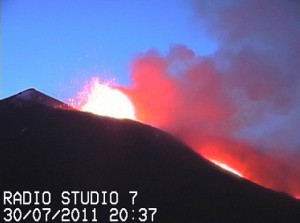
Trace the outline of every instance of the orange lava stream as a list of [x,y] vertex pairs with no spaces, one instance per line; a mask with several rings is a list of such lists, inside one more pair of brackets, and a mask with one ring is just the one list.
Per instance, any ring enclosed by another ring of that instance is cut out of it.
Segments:
[[[71,100],[71,104],[76,108],[83,111],[87,111],[93,113],[103,116],[107,116],[120,119],[128,119],[137,120],[136,115],[136,109],[129,96],[124,92],[117,87],[113,87],[108,83],[100,82],[99,78],[93,78],[91,82],[87,85],[85,87],[83,91],[79,93],[79,98]],[[265,186],[269,184],[263,183],[262,179],[257,179],[253,174],[251,175],[248,170],[245,166],[244,163],[230,156],[226,151],[213,146],[204,147],[207,149],[202,149],[199,153],[207,159],[216,165],[225,170],[239,177],[247,178],[247,179]],[[300,199],[300,195],[295,196],[295,192],[293,195],[298,199]],[[234,144],[233,148],[239,149],[237,145]],[[145,122],[148,124],[152,124],[154,123],[149,123]],[[143,122],[144,120],[140,120]]]

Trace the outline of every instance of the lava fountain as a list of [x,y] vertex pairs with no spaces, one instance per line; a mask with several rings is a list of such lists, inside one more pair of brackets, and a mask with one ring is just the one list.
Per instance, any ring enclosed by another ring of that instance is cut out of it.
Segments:
[[82,92],[78,93],[77,99],[69,99],[72,106],[80,110],[93,113],[98,115],[110,117],[120,119],[129,119],[136,120],[135,114],[135,110],[133,105],[129,98],[120,90],[116,87],[114,87],[108,82],[102,82],[97,78],[93,78],[90,83],[85,86]]

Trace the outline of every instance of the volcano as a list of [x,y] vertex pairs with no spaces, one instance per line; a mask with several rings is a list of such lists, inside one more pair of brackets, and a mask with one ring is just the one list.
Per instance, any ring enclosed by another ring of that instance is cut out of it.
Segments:
[[[145,219],[142,215],[144,210],[148,208],[158,208],[153,220],[148,212],[147,222],[177,223],[182,222],[196,223],[265,222],[300,222],[300,202],[287,194],[276,192],[224,171],[209,161],[197,154],[190,148],[180,141],[160,130],[144,124],[130,120],[119,120],[95,115],[70,109],[68,105],[33,89],[29,89],[14,96],[0,101],[0,177],[2,220],[4,208],[16,208],[3,202],[4,191],[18,192],[25,191],[50,191],[52,196],[51,209],[57,210],[63,207],[83,209],[92,207],[80,203],[63,206],[60,195],[64,191],[86,192],[91,191],[115,191],[120,195],[117,204],[97,205],[97,215],[99,222],[110,222],[113,213],[112,208],[123,210],[120,218],[129,222],[140,222]],[[129,191],[137,191],[138,194],[133,205]],[[41,207],[33,204],[20,207],[27,210]],[[20,222],[34,222],[29,218]],[[63,222],[57,219],[51,222]]]

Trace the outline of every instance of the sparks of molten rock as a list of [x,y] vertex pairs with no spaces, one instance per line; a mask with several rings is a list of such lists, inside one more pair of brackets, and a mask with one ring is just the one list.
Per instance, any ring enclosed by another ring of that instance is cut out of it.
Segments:
[[121,90],[112,87],[107,83],[101,83],[98,78],[93,78],[89,84],[85,86],[83,92],[81,92],[76,107],[83,111],[91,112],[98,115],[111,117],[121,119],[129,119],[136,120],[134,107],[128,96],[124,94]]

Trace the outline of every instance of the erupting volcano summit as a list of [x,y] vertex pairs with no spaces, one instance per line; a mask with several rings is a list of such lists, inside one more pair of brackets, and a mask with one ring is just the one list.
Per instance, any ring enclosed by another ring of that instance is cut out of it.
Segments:
[[[158,208],[153,222],[170,222],[174,223],[191,222],[227,223],[238,222],[248,223],[259,222],[299,222],[300,216],[300,202],[290,196],[264,188],[247,180],[224,171],[213,164],[173,137],[158,129],[130,120],[120,120],[99,116],[84,112],[73,110],[63,103],[32,89],[0,101],[0,181],[1,195],[5,191],[49,191],[53,197],[60,194],[64,191],[80,191],[84,194],[90,191],[114,191],[120,195],[118,202],[115,206],[94,206],[101,211],[97,212],[99,222],[109,222],[112,208],[127,210],[128,214],[128,222],[139,222],[138,210],[145,208]],[[133,205],[128,203],[125,198],[129,191],[137,191],[138,195]],[[65,206],[61,203],[53,199],[51,206],[53,211]],[[79,204],[75,207],[79,209],[87,208],[83,204]],[[7,208],[7,204],[1,203],[1,209]],[[38,208],[30,205],[25,208]],[[147,222],[151,222],[150,216]]]

